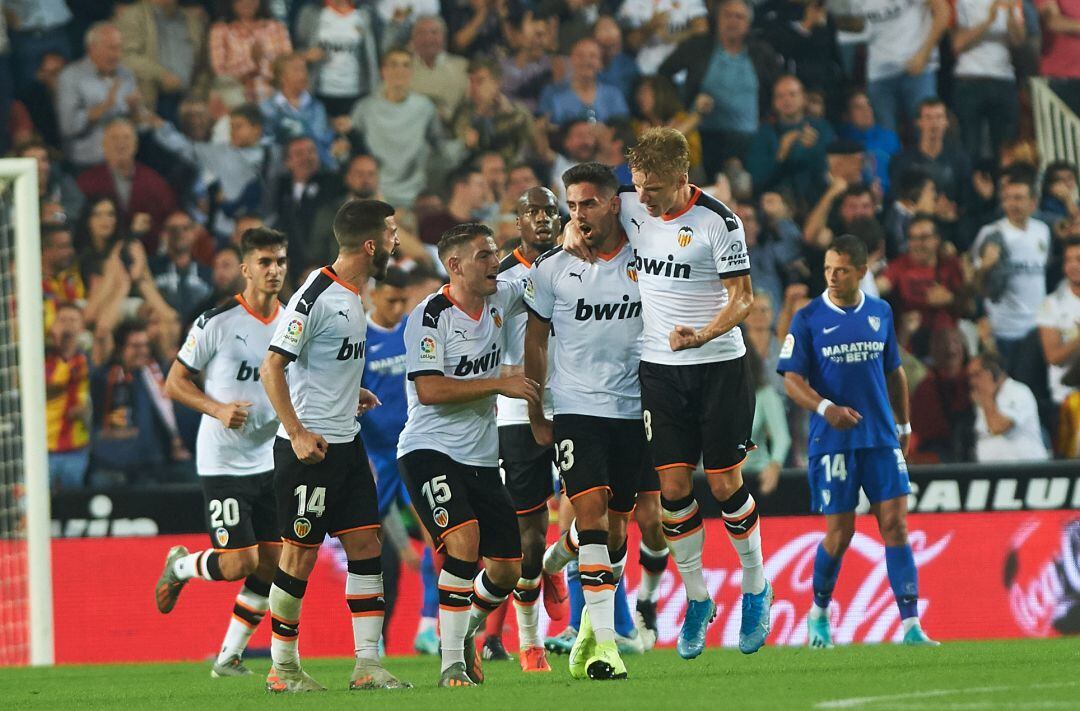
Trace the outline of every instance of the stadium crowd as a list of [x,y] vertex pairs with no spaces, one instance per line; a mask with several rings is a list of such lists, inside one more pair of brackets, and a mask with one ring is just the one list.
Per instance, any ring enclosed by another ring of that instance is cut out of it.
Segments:
[[1076,165],[1038,162],[1026,78],[1040,74],[1073,110],[1080,113],[1080,0],[757,0],[201,0],[0,0],[0,151],[38,161],[41,205],[50,467],[53,488],[142,484],[194,479],[192,450],[199,416],[167,398],[162,381],[189,325],[202,311],[243,288],[237,239],[244,230],[264,223],[288,234],[291,286],[336,256],[329,225],[343,199],[379,197],[396,207],[401,243],[396,262],[407,272],[408,310],[443,281],[433,247],[444,230],[463,221],[485,221],[507,253],[516,245],[517,200],[529,188],[545,184],[564,200],[560,177],[572,165],[598,159],[629,183],[625,151],[650,126],[673,126],[690,140],[693,181],[735,210],[743,222],[755,293],[754,310],[743,326],[757,365],[756,450],[747,465],[764,494],[776,487],[781,467],[805,465],[806,415],[787,402],[775,365],[793,313],[824,288],[822,258],[833,237],[850,232],[866,241],[872,264],[863,289],[891,301],[912,392],[913,463],[1080,457],[1080,213]]

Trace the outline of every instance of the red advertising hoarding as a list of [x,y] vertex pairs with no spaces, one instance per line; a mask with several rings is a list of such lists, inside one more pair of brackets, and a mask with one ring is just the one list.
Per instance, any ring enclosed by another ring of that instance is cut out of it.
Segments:
[[[1066,526],[1080,517],[1076,510],[911,515],[908,524],[920,576],[920,607],[927,632],[941,640],[1057,635],[1052,623],[1069,601],[1070,573],[1075,576],[1080,560],[1060,565]],[[205,534],[143,538],[61,539],[53,541],[56,649],[58,663],[74,663],[203,659],[215,653],[226,628],[237,583],[192,582],[185,589],[175,610],[167,617],[156,612],[152,591],[168,547],[182,542],[193,550],[207,546]],[[901,637],[899,620],[886,574],[884,554],[873,518],[859,517],[856,535],[846,555],[834,599],[834,637],[838,643],[891,641]],[[823,521],[815,517],[777,517],[762,521],[767,574],[776,589],[770,644],[798,645],[806,642],[805,618],[812,596],[811,583],[814,552],[822,534]],[[340,549],[324,548],[305,597],[299,646],[304,656],[348,656],[352,648],[350,618],[344,598],[345,564]],[[735,644],[739,622],[739,567],[720,520],[707,520],[706,578],[720,611],[709,632],[708,645]],[[420,580],[414,572],[404,570],[388,642],[389,654],[409,654],[420,607]],[[685,597],[673,563],[664,577],[659,605],[659,645],[673,645],[685,610]],[[640,577],[633,552],[627,574],[631,597]],[[268,646],[269,625],[265,623],[253,638],[252,647]],[[513,648],[517,635],[510,633],[505,640]]]

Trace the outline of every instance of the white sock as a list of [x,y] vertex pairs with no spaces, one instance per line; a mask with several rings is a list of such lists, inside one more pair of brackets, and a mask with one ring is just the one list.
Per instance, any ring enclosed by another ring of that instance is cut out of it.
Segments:
[[439,619],[442,661],[441,671],[444,671],[455,663],[464,663],[464,649],[465,639],[470,620],[472,601],[472,579],[460,577],[451,573],[444,567],[438,577],[438,587],[440,600]]
[[499,588],[491,581],[486,572],[481,570],[473,580],[473,603],[471,611],[468,631],[472,633],[481,627],[489,614],[493,612],[504,603],[512,591]]
[[568,564],[578,557],[578,546],[575,540],[576,536],[571,533],[574,529],[572,525],[570,530],[563,534],[546,549],[543,560],[543,572],[547,575],[556,575]]
[[912,628],[917,627],[921,627],[920,621],[918,617],[910,617],[902,620],[903,629],[905,634],[909,632]]
[[704,529],[697,502],[691,496],[678,502],[678,508],[671,510],[667,507],[673,503],[665,501],[662,516],[662,525],[671,553],[684,584],[688,600],[701,601],[708,599],[709,595],[703,572],[702,555],[705,537]]
[[194,577],[200,576],[197,563],[203,551],[196,551],[176,560],[173,565],[173,570],[176,576],[181,580],[189,580]]
[[385,611],[385,601],[380,558],[348,561],[349,569],[346,582],[346,599],[351,612],[355,655],[357,660],[362,660],[379,662],[378,643],[382,633]]
[[518,630],[519,648],[523,649],[531,647],[543,648],[543,641],[540,637],[538,628],[539,616],[538,602],[540,594],[541,575],[533,579],[520,578],[513,594]]
[[[272,622],[271,655],[275,667],[280,668],[295,669],[299,668],[298,641],[299,624],[303,595],[306,590],[306,583],[290,576],[279,569],[270,591],[269,599]],[[289,588],[300,595],[289,594],[282,586]]]
[[223,663],[233,656],[242,656],[251,637],[269,608],[269,598],[255,593],[243,585],[234,600],[234,608],[222,647],[217,658],[217,663]]
[[[613,641],[615,636],[614,625],[614,594],[616,583],[606,542],[607,534],[601,531],[586,531],[581,534],[585,540],[580,547],[579,558],[579,576],[589,617],[598,643]],[[595,535],[595,542],[591,541]]]
[[[663,570],[656,572],[651,571],[642,565],[641,572],[641,581],[637,591],[637,601],[655,602],[663,576]],[[666,564],[670,549],[654,550],[648,547],[645,543],[640,542],[640,555],[641,559],[662,560]]]
[[828,609],[820,607],[814,602],[811,607],[809,614],[809,619],[819,619],[823,617],[828,617]]
[[743,570],[741,588],[743,593],[758,594],[765,588],[765,582],[759,520],[754,499],[744,485],[730,500],[722,502],[723,512],[723,519],[732,545],[738,554]]

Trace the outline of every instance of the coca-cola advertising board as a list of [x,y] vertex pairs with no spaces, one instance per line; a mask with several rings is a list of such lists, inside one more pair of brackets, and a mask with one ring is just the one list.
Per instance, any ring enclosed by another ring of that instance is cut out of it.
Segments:
[[[1080,511],[1008,512],[911,515],[908,526],[920,577],[920,606],[926,630],[939,640],[1044,636],[1080,631]],[[59,539],[53,545],[57,662],[70,663],[202,659],[216,652],[225,631],[238,583],[190,582],[171,615],[159,615],[153,602],[153,587],[168,547],[181,542],[193,550],[207,546],[205,534],[143,538]],[[883,549],[872,517],[859,517],[857,531],[843,564],[833,603],[834,637],[839,643],[892,641],[900,638],[900,623],[886,574]],[[813,557],[824,523],[818,517],[776,517],[762,521],[767,574],[776,591],[769,644],[799,645],[806,642],[805,617],[810,604]],[[348,656],[352,650],[350,616],[344,599],[345,565],[340,549],[324,547],[304,600],[299,647],[305,656]],[[707,520],[706,577],[719,612],[709,631],[708,645],[735,644],[739,622],[740,571],[720,520]],[[405,570],[386,644],[390,654],[409,654],[421,604],[419,575]],[[673,563],[664,577],[659,605],[659,645],[673,645],[685,610],[685,597]],[[640,576],[634,553],[626,571],[632,600]],[[269,627],[265,623],[252,640],[253,649],[268,645]],[[516,633],[505,635],[508,646],[515,647]],[[636,533],[632,533],[631,551],[636,550]]]

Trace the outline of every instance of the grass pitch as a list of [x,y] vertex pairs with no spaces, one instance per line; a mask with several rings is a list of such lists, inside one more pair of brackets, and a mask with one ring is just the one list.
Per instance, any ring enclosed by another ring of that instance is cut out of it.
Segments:
[[386,659],[386,668],[417,686],[406,692],[346,692],[352,661],[347,659],[311,659],[304,667],[331,691],[283,698],[269,695],[261,688],[269,660],[256,658],[248,662],[256,676],[242,679],[210,679],[209,663],[88,666],[0,670],[0,706],[6,709],[175,709],[179,711],[222,711],[236,709],[370,709],[440,711],[507,709],[575,711],[580,708],[679,711],[686,709],[840,709],[883,710],[1080,709],[1080,639],[948,643],[937,649],[911,649],[890,645],[845,647],[824,652],[797,648],[767,648],[749,658],[733,650],[711,649],[692,663],[679,659],[673,650],[656,650],[644,656],[625,658],[631,679],[619,682],[573,681],[566,672],[566,657],[552,657],[552,674],[522,674],[515,662],[485,663],[487,684],[477,689],[435,689],[439,663],[432,657]]

